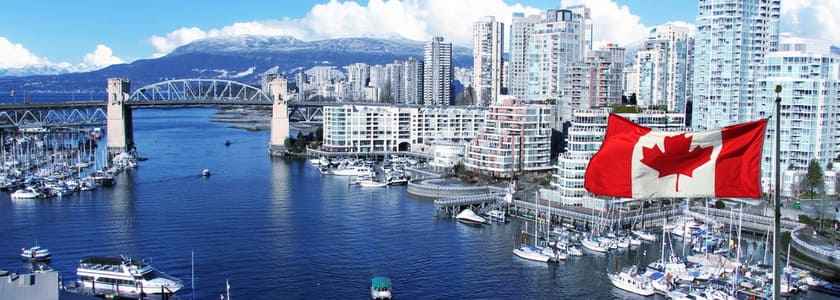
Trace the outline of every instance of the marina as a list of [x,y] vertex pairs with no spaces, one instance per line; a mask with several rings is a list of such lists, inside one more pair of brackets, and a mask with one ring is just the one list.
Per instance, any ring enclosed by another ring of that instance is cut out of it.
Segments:
[[[633,297],[629,292],[613,286],[607,275],[614,272],[616,259],[622,268],[652,261],[663,253],[661,242],[631,244],[599,254],[583,248],[581,256],[569,255],[550,264],[519,258],[512,251],[518,248],[527,222],[526,242],[534,245],[534,236],[575,237],[572,226],[536,229],[532,218],[511,214],[513,220],[473,227],[458,223],[451,215],[439,215],[435,200],[410,194],[407,187],[364,189],[351,185],[351,176],[322,175],[308,160],[267,159],[263,155],[268,136],[262,132],[237,131],[218,124],[205,124],[212,110],[196,109],[174,110],[140,110],[135,118],[139,147],[149,159],[114,176],[117,184],[66,197],[19,201],[4,196],[0,201],[0,221],[6,230],[1,232],[0,263],[7,270],[22,266],[17,252],[36,240],[49,247],[52,254],[50,265],[67,282],[76,282],[80,259],[91,256],[107,256],[121,253],[143,259],[171,276],[182,279],[184,286],[175,294],[180,298],[212,299],[228,292],[236,299],[297,298],[328,298],[340,295],[363,299],[370,296],[371,277],[386,275],[396,287],[394,298],[475,298],[496,299],[591,298],[596,299]],[[764,253],[764,238],[743,243],[746,253]],[[574,244],[541,242],[533,247],[574,249]],[[828,299],[822,293],[810,291],[793,295],[805,299]],[[196,173],[196,165],[214,170],[211,178]],[[521,215],[529,214],[525,209],[513,210]],[[682,251],[682,242],[675,244],[675,251]],[[224,140],[235,141],[226,148]]]

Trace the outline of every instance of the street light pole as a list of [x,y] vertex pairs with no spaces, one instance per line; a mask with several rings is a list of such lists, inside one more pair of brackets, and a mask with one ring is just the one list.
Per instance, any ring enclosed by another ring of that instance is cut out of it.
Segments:
[[780,192],[781,188],[780,171],[780,130],[781,118],[780,111],[781,101],[780,94],[782,90],[781,85],[776,85],[775,90],[777,96],[775,100],[775,115],[776,119],[775,134],[775,173],[774,208],[774,218],[773,267],[773,299],[781,299],[780,289],[781,279],[780,273],[781,269],[780,260],[781,243],[780,234],[780,220],[781,216],[780,209]]

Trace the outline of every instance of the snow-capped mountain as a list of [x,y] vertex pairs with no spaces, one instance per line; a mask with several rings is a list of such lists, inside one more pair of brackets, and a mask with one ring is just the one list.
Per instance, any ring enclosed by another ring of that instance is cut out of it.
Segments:
[[[290,75],[294,72],[317,66],[344,66],[359,62],[370,64],[386,64],[398,60],[406,60],[410,55],[422,61],[424,42],[395,37],[383,38],[341,38],[307,42],[291,37],[239,36],[235,37],[202,39],[180,47],[161,58],[138,60],[128,64],[113,65],[96,71],[32,76],[6,77],[0,72],[0,92],[7,90],[47,90],[54,91],[67,90],[100,91],[105,88],[106,78],[121,77],[130,79],[134,89],[166,79],[179,78],[216,78],[229,79],[252,84],[259,83],[260,75],[270,70]],[[453,46],[453,65],[461,67],[472,66],[472,49]]]

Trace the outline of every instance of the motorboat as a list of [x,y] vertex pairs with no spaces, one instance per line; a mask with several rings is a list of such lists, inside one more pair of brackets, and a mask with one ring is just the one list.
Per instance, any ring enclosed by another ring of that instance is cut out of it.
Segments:
[[465,209],[456,216],[457,220],[463,223],[471,225],[482,225],[487,223],[487,220],[485,218],[478,215],[471,209]]
[[369,176],[373,172],[371,168],[366,166],[349,166],[347,167],[334,169],[332,172],[333,175],[342,176],[356,176],[360,177],[365,176]]
[[28,186],[17,190],[11,194],[11,198],[16,199],[28,199],[41,198],[45,196],[44,194],[34,187]]
[[629,270],[611,274],[607,274],[612,284],[619,288],[639,295],[646,296],[654,295],[655,291],[648,277],[642,276],[637,273],[637,267],[633,265]]
[[119,258],[103,257],[87,257],[82,259],[76,271],[78,286],[84,289],[89,289],[95,294],[102,294],[131,295],[136,296],[144,294],[174,294],[183,287],[182,282],[176,278],[159,271],[150,265],[144,260],[132,259],[125,256]]
[[107,172],[103,171],[96,171],[90,175],[91,179],[98,184],[102,186],[112,186],[116,183],[115,177]]
[[384,187],[388,186],[388,182],[381,182],[373,180],[361,180],[356,182],[356,184],[362,187]]
[[48,249],[40,247],[36,245],[30,248],[21,248],[21,256],[22,260],[27,261],[33,262],[48,261],[51,259],[51,254]]
[[551,257],[542,253],[542,251],[532,246],[523,244],[518,248],[513,249],[513,254],[521,258],[528,260],[542,262],[548,262],[551,258]]
[[392,284],[390,279],[386,277],[378,276],[371,279],[371,299],[378,300],[384,300],[393,298],[392,289]]
[[211,175],[211,174],[210,170],[205,168],[205,169],[202,170],[202,176],[206,177]]
[[501,210],[496,209],[489,211],[485,214],[488,219],[494,222],[505,223],[509,221],[505,212]]

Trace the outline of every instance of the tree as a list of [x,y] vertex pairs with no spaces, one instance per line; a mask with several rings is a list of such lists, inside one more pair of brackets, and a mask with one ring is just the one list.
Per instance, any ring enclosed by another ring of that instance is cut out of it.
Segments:
[[715,205],[714,203],[715,208],[720,209],[725,209],[726,205],[725,204],[722,200],[718,199],[717,201],[716,199]]
[[806,177],[802,181],[800,187],[801,190],[806,191],[810,193],[812,197],[818,194],[820,195],[824,193],[824,173],[822,168],[816,160],[813,160],[809,163],[808,170]]

